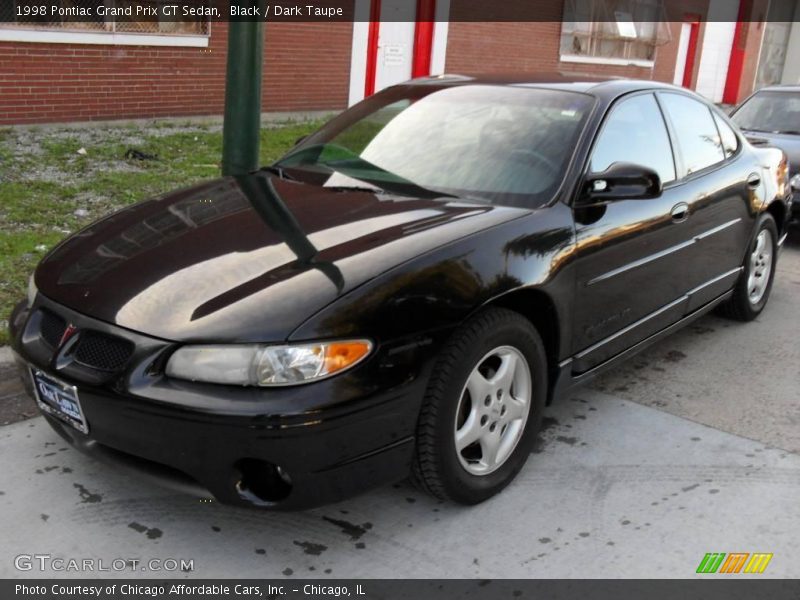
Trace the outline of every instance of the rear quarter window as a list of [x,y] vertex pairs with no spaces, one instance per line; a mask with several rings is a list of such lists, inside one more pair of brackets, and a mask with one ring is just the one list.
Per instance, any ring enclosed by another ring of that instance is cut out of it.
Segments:
[[739,145],[739,141],[737,136],[733,130],[718,114],[712,114],[719,132],[722,146],[726,157],[732,156],[737,152]]

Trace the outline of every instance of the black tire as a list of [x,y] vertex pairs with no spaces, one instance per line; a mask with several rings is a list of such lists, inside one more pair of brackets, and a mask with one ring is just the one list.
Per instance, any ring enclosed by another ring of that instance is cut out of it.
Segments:
[[[435,497],[469,505],[479,503],[498,493],[511,482],[524,465],[531,452],[539,431],[547,393],[547,360],[541,337],[531,323],[520,314],[507,309],[493,308],[481,312],[457,330],[442,350],[427,389],[418,422],[415,454],[411,477],[417,486]],[[532,379],[530,404],[527,419],[514,448],[505,460],[495,471],[481,475],[472,474],[462,465],[460,455],[455,446],[456,414],[467,379],[487,354],[500,347],[511,347],[524,357]]]
[[[721,305],[719,311],[724,317],[744,322],[752,321],[761,313],[768,301],[774,279],[778,252],[778,232],[774,218],[768,213],[764,213],[759,217],[753,238],[748,245],[743,265],[744,269],[740,276],[731,298]],[[752,271],[751,256],[756,246],[758,238],[762,231],[768,231],[771,245],[771,265],[766,289],[760,299],[756,302],[752,301],[748,287],[748,282]]]

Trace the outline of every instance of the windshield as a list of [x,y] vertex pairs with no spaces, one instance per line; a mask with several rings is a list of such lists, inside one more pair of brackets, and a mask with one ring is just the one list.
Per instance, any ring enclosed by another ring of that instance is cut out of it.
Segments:
[[302,143],[276,164],[298,178],[338,187],[370,185],[396,193],[449,195],[514,206],[537,207],[549,201],[560,185],[593,101],[590,96],[572,92],[506,86],[472,85],[449,87],[420,85],[393,88],[372,97],[340,115]]
[[796,133],[800,132],[800,92],[763,91],[758,93],[745,103],[731,118],[740,128],[753,131],[770,132],[783,132]]

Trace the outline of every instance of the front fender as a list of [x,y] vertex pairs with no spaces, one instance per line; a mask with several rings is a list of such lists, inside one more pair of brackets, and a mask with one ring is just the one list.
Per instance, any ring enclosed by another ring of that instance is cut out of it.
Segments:
[[561,202],[553,206],[537,210],[521,218],[486,229],[427,253],[394,268],[342,297],[303,323],[288,338],[293,341],[364,336],[372,338],[379,344],[401,344],[430,332],[453,329],[486,304],[516,290],[531,289],[547,290],[567,315],[570,310],[574,282],[570,279],[568,267],[574,242],[572,211]]

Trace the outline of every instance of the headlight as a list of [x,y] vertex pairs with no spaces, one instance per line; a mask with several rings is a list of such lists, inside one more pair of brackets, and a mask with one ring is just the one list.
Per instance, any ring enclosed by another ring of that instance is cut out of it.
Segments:
[[800,173],[798,173],[791,178],[790,181],[791,190],[794,192],[800,192]]
[[273,346],[257,345],[240,345],[218,346],[207,345],[185,346],[173,353],[168,362],[166,372],[168,376],[195,381],[246,386],[286,386],[308,383],[329,377],[352,367],[362,361],[372,350],[372,343],[367,340],[349,340],[343,341]]
[[38,292],[34,279],[34,275],[31,275],[29,279],[27,293],[27,301],[29,308],[34,304],[35,299]]

